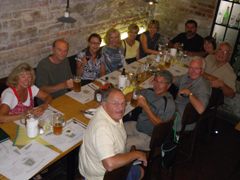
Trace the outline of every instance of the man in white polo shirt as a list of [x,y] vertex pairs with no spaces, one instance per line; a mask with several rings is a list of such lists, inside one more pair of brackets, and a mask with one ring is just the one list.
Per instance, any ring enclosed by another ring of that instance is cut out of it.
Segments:
[[[139,160],[143,162],[143,166],[147,164],[145,153],[138,151],[125,152],[126,136],[126,132],[123,125],[122,118],[124,114],[126,104],[125,97],[121,91],[113,88],[104,93],[102,98],[102,102],[95,115],[89,123],[88,127],[86,131],[83,139],[83,143],[80,149],[79,156],[79,169],[81,174],[87,179],[95,179],[93,180],[103,179],[104,175],[106,171],[111,171],[118,168],[128,164],[135,160]],[[134,170],[133,174],[135,174],[140,178],[143,174],[141,170],[140,166],[133,166],[130,170],[130,175]]]

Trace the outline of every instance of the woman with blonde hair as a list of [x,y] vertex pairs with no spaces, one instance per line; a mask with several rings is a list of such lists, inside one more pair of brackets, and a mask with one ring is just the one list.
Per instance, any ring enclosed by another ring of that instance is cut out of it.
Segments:
[[[13,121],[25,118],[26,114],[29,113],[33,114],[34,116],[38,116],[42,115],[47,108],[49,103],[52,99],[50,95],[33,85],[35,81],[35,74],[33,69],[30,65],[26,63],[22,63],[13,69],[9,76],[7,80],[7,84],[8,88],[5,89],[1,95],[0,114],[0,123]],[[34,97],[39,98],[45,102],[39,106],[34,108]]]
[[130,24],[128,27],[128,37],[122,41],[122,45],[124,50],[124,54],[126,61],[126,63],[130,64],[131,63],[139,59],[139,43],[136,39],[137,35],[139,31],[139,29],[138,25],[134,24]]
[[140,58],[142,58],[146,56],[151,54],[155,54],[155,55],[159,54],[158,47],[159,43],[162,44],[164,44],[164,38],[159,32],[159,21],[155,20],[151,20],[148,25],[148,30],[142,34],[141,33],[140,40]]
[[107,31],[104,39],[106,44],[102,49],[103,62],[105,66],[105,68],[106,74],[114,71],[120,68],[125,64],[125,60],[123,52],[123,48],[122,50],[121,45],[120,32],[116,29],[112,28]]

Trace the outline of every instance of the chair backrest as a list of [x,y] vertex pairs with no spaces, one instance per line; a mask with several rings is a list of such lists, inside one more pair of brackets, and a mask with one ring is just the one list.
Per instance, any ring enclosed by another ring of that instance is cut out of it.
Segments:
[[185,130],[185,126],[189,124],[191,124],[197,122],[198,118],[199,120],[200,115],[196,110],[191,103],[188,103],[185,108],[183,113],[182,120],[182,130],[180,131]]
[[177,86],[176,85],[172,83],[168,90],[168,92],[172,95],[175,100],[177,95],[177,94],[179,90]]
[[76,60],[75,59],[77,55],[73,55],[69,57],[68,56],[69,63],[71,70],[72,74],[75,75],[76,75]]
[[182,118],[182,127],[181,131],[184,131],[186,126],[186,125],[191,124],[198,121],[199,118],[201,118],[209,116],[209,113],[212,113],[214,116],[216,113],[216,111],[219,105],[223,104],[224,100],[224,96],[222,90],[218,88],[212,88],[212,92],[210,97],[208,105],[205,111],[201,114],[198,113],[192,105],[191,103],[188,103],[185,108]]
[[209,102],[207,109],[211,109],[218,108],[218,106],[224,103],[224,95],[221,89],[217,88],[212,88],[212,92],[210,97]]
[[108,171],[107,170],[104,176],[104,180],[122,180],[127,179],[128,174],[130,169],[132,165],[132,163],[130,163],[122,167],[116,169],[110,172]]
[[161,123],[160,123],[154,127],[153,132],[151,137],[150,146],[150,154],[154,151],[155,151],[156,148],[161,148],[161,146],[165,139],[168,137],[172,130],[173,125],[175,118],[175,114],[171,119],[165,122]]

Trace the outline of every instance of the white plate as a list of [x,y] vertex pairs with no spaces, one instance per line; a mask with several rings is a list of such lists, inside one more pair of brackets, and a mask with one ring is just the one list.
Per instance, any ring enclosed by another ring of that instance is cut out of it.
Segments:
[[[84,116],[87,118],[91,119],[95,114],[97,109],[89,109],[84,111],[86,112],[85,114],[84,112]],[[89,114],[90,113],[92,113],[90,114]],[[87,114],[88,111],[89,113],[88,112]]]

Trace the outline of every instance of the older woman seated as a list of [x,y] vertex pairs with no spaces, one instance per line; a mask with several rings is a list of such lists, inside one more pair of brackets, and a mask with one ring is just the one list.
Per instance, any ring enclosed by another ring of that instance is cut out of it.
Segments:
[[[8,88],[4,90],[1,96],[0,115],[0,123],[13,121],[24,118],[28,112],[36,116],[41,116],[48,106],[48,103],[52,100],[51,96],[46,93],[38,88],[33,84],[35,80],[35,76],[33,68],[27,63],[23,63],[14,68],[8,77],[7,82]],[[44,101],[44,104],[34,108],[34,97],[39,98]]]
[[123,48],[122,50],[121,45],[120,32],[116,29],[112,28],[107,31],[104,39],[106,44],[102,49],[103,62],[105,66],[106,74],[114,71],[124,66],[125,62],[124,54],[123,53]]
[[206,36],[204,39],[204,46],[203,44],[204,48],[204,53],[203,57],[206,57],[207,55],[214,54],[216,50],[217,45],[216,43],[216,39],[214,37],[210,36]]
[[140,40],[140,58],[142,58],[146,56],[151,54],[155,54],[155,55],[159,54],[158,47],[159,44],[164,44],[165,42],[164,38],[159,32],[159,21],[155,20],[151,20],[148,25],[148,27],[147,31],[142,34],[141,33]]
[[76,74],[81,76],[81,84],[84,85],[91,82],[92,81],[99,77],[104,75],[105,73],[105,68],[102,62],[101,58],[102,58],[100,46],[101,42],[101,38],[99,34],[93,33],[88,38],[88,47],[86,48],[77,55],[77,69],[76,72],[78,73]]

